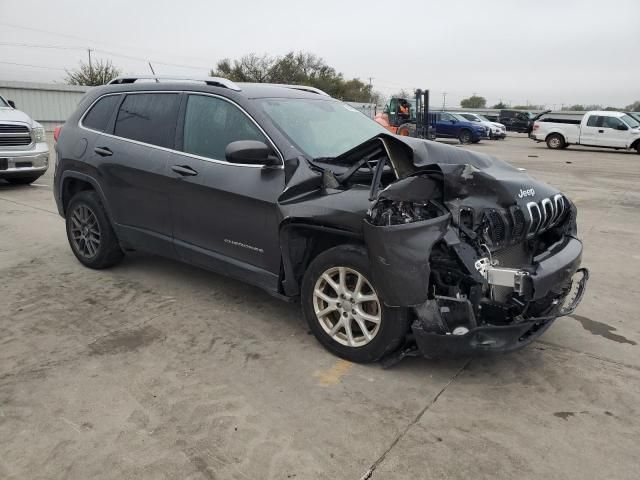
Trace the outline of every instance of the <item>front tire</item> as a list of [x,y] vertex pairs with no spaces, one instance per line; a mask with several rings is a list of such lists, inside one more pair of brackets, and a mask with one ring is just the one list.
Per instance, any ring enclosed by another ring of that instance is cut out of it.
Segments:
[[546,139],[546,143],[549,149],[562,149],[564,148],[566,143],[563,136],[559,134],[550,134]]
[[84,265],[93,269],[102,269],[110,267],[121,261],[124,255],[102,204],[95,191],[81,191],[72,198],[66,210],[66,227],[68,240],[75,257]]
[[463,129],[459,134],[458,138],[461,144],[466,144],[471,143],[472,138],[472,134],[469,130]]
[[308,267],[303,279],[301,297],[303,313],[313,334],[324,347],[336,355],[353,362],[362,363],[374,362],[400,347],[408,330],[408,315],[406,309],[386,307],[373,284],[368,255],[362,246],[344,245],[329,249],[316,257]]

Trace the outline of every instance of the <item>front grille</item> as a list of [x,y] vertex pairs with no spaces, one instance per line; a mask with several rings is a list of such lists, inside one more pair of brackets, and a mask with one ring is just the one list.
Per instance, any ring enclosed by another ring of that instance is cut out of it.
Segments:
[[0,124],[0,146],[23,146],[30,145],[32,142],[30,130],[27,126],[14,124]]
[[529,202],[526,206],[529,217],[529,225],[527,233],[530,238],[558,224],[563,217],[566,209],[566,205],[564,197],[560,194],[557,194],[552,197],[542,199],[540,202]]
[[523,211],[519,207],[515,207],[512,211],[512,216],[513,226],[512,235],[515,240],[520,239],[524,232],[525,226],[525,217]]
[[484,216],[484,226],[485,238],[493,245],[499,245],[506,239],[506,227],[505,222],[501,214],[495,209],[485,211]]

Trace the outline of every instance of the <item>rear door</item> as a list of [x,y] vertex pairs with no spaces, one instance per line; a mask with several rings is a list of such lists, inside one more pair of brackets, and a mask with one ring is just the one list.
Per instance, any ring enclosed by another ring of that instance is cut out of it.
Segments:
[[603,132],[602,124],[603,122],[603,117],[598,115],[589,115],[582,124],[580,131],[580,144],[595,146],[599,144],[599,137]]
[[437,124],[437,131],[438,135],[449,137],[457,137],[457,128],[455,120],[453,116],[447,113],[439,114],[439,120]]
[[229,143],[239,140],[256,140],[271,144],[264,133],[250,117],[234,103],[222,97],[194,93],[188,95],[182,109],[179,127],[179,147],[184,153],[173,153],[169,168],[175,168],[171,197],[175,244],[180,256],[186,261],[242,279],[269,289],[276,289],[280,267],[279,220],[276,204],[277,199],[284,189],[284,170],[282,164],[272,167],[233,164],[226,161],[224,151]]
[[138,92],[125,94],[108,130],[97,139],[94,150],[98,163],[100,179],[121,239],[135,247],[166,256],[175,256],[171,236],[171,223],[169,211],[169,188],[173,179],[167,167],[174,146],[178,109],[181,97],[179,92]]

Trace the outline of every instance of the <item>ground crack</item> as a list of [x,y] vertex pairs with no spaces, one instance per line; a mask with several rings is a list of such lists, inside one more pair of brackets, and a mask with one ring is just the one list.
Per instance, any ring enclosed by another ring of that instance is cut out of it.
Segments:
[[387,455],[406,434],[423,416],[437,401],[439,398],[446,390],[468,366],[472,358],[468,358],[462,366],[449,380],[433,398],[416,416],[396,437],[391,444],[378,458],[370,467],[364,475],[359,480],[367,480],[371,479],[374,472],[379,465],[383,462]]

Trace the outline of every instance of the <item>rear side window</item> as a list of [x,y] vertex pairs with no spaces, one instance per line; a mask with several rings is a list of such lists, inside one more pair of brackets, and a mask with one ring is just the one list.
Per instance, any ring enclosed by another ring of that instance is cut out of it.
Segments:
[[597,115],[593,115],[589,117],[587,124],[587,126],[594,127],[598,127],[602,126],[602,121],[603,117]]
[[251,120],[233,104],[215,97],[199,95],[190,95],[187,102],[184,121],[183,142],[183,150],[188,153],[219,160],[225,160],[225,150],[227,145],[232,142],[242,140],[255,140],[267,143],[266,138]]
[[114,135],[150,144],[173,149],[175,136],[175,128],[180,97],[178,93],[146,93],[144,94],[128,94],[120,107],[115,125]]
[[121,95],[108,95],[98,100],[91,108],[82,120],[82,125],[87,128],[102,132],[106,130],[107,126],[115,107],[121,99]]

